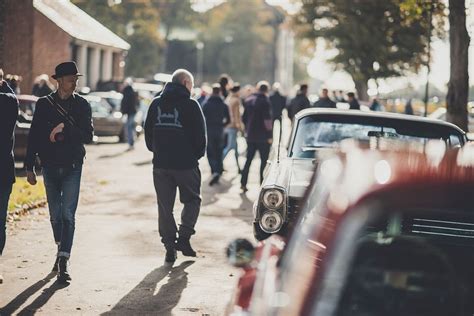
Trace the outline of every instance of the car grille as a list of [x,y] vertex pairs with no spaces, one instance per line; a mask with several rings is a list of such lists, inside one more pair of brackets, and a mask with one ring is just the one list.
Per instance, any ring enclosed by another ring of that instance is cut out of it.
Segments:
[[290,223],[294,223],[298,218],[300,212],[301,198],[294,198],[290,197],[289,199],[288,216],[288,222]]

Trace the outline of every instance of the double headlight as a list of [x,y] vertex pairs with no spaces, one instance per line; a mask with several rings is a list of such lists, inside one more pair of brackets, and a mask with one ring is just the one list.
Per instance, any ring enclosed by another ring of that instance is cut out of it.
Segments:
[[261,217],[260,218],[260,226],[263,231],[267,233],[274,233],[280,230],[284,222],[284,215],[286,215],[285,207],[286,207],[285,195],[283,191],[278,189],[273,188],[269,188],[264,191],[262,195],[262,206],[263,206],[260,210]]

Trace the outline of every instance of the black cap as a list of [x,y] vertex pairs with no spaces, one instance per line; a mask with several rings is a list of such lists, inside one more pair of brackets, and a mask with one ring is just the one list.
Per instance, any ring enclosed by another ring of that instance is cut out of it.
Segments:
[[78,72],[78,69],[76,63],[72,61],[68,61],[70,62],[64,62],[57,65],[55,69],[55,73],[51,77],[55,79],[70,75],[82,76],[83,75]]

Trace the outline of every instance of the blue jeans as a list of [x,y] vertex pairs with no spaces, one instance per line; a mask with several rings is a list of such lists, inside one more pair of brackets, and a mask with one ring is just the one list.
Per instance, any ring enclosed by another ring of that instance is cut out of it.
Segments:
[[238,130],[235,128],[226,128],[225,133],[227,136],[227,144],[223,151],[223,161],[227,155],[230,151],[230,150],[234,149],[234,153],[237,166],[237,167],[240,172],[240,167],[238,157],[239,159],[239,155],[237,141],[237,136]]
[[6,240],[6,223],[7,215],[8,203],[9,199],[12,189],[12,185],[7,185],[5,186],[0,186],[0,255],[2,255]]
[[137,114],[128,114],[127,117],[127,123],[126,121],[127,129],[127,138],[129,146],[134,146],[135,128],[135,115]]
[[82,165],[78,164],[70,167],[43,167],[43,174],[49,208],[50,218],[55,241],[58,246],[58,256],[70,257],[75,228],[75,215],[78,203],[82,170]]

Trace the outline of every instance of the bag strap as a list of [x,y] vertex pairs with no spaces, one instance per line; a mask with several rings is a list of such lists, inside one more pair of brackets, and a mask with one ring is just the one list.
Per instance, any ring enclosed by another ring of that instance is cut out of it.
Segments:
[[77,125],[73,117],[58,103],[57,103],[51,95],[47,95],[46,98],[49,102],[63,118],[67,120],[69,124],[74,125],[72,126],[77,126]]

